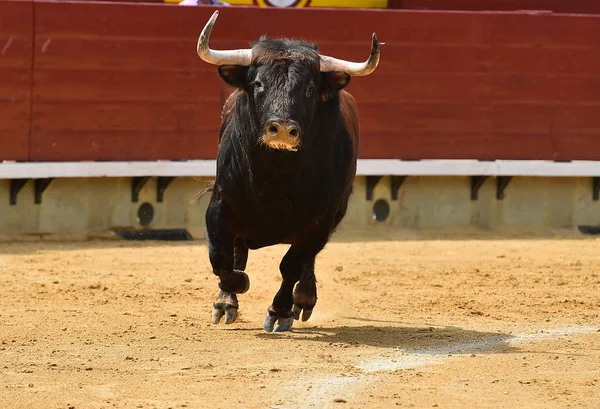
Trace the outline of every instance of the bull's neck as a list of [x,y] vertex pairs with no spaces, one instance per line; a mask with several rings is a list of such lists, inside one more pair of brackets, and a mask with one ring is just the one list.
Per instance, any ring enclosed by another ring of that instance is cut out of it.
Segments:
[[268,178],[271,175],[292,176],[299,173],[309,157],[308,149],[302,147],[297,151],[290,151],[274,149],[260,144],[255,144],[252,148],[250,158],[252,170],[255,176],[263,176]]

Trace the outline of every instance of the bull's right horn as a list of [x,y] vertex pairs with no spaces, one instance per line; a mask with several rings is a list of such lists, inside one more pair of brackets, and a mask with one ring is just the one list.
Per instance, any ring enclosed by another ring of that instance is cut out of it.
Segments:
[[211,32],[220,11],[216,10],[206,24],[199,37],[197,45],[197,52],[200,58],[205,62],[216,65],[237,65],[250,66],[252,55],[252,49],[224,50],[213,50],[209,48],[209,40]]
[[323,72],[340,71],[345,72],[352,76],[365,76],[370,74],[377,68],[380,57],[380,46],[385,44],[379,42],[375,33],[372,34],[372,45],[370,54],[366,62],[352,62],[324,55],[320,55],[321,65],[321,71]]

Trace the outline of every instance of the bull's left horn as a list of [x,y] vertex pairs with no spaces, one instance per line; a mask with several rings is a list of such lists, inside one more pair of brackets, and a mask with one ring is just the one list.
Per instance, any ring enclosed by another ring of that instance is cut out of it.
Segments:
[[342,71],[352,76],[365,76],[371,74],[377,67],[380,57],[380,51],[379,46],[385,44],[378,42],[375,32],[372,36],[372,46],[370,55],[367,61],[359,63],[355,62],[351,62],[323,55],[320,56],[321,64],[320,72]]
[[220,11],[216,10],[206,24],[199,37],[197,45],[197,53],[201,59],[208,63],[216,65],[237,65],[250,66],[252,55],[252,49],[224,50],[213,50],[209,48],[209,40],[211,32]]

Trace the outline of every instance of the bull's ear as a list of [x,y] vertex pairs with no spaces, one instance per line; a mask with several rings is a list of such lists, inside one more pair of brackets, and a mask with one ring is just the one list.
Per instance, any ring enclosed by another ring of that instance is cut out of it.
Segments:
[[218,72],[221,78],[227,83],[232,86],[239,88],[245,88],[245,84],[247,76],[248,68],[249,67],[237,65],[222,65],[218,67]]
[[339,91],[346,87],[349,83],[351,78],[350,75],[344,72],[337,72],[333,72],[325,73],[325,79],[327,87],[334,90]]
[[334,72],[322,73],[323,77],[323,87],[322,98],[325,102],[330,99],[336,95],[336,93],[344,88],[349,84],[350,80],[350,75],[344,72]]

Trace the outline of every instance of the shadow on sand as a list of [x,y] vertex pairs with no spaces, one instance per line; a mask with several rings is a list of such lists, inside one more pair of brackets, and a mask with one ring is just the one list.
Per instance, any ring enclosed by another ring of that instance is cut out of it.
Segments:
[[334,346],[353,346],[364,345],[387,349],[398,349],[413,354],[442,355],[479,354],[497,352],[507,353],[514,349],[507,344],[514,336],[498,332],[489,332],[470,330],[452,326],[412,326],[406,325],[389,326],[365,325],[352,326],[301,328],[296,328],[290,333],[256,333],[257,338],[268,339],[283,337],[291,337],[295,340],[317,341],[330,344]]

